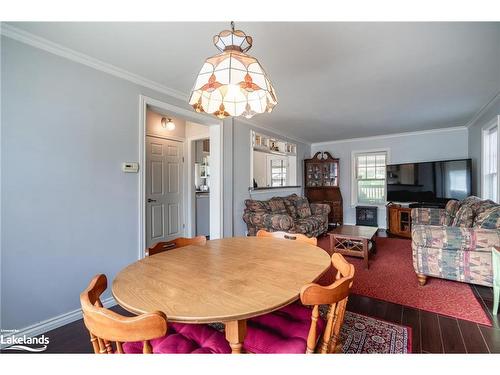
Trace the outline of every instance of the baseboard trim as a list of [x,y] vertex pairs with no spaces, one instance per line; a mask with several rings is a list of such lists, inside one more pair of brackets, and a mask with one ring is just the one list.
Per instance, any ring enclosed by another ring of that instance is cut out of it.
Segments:
[[[2,336],[6,342],[8,338],[14,335],[18,337],[21,336],[34,337],[60,327],[78,320],[82,318],[82,313],[80,308],[48,319],[23,328],[19,330],[15,333],[10,333]],[[102,301],[104,307],[108,308],[116,305],[116,303],[112,296]],[[6,344],[0,344],[0,349],[2,349],[9,345]]]

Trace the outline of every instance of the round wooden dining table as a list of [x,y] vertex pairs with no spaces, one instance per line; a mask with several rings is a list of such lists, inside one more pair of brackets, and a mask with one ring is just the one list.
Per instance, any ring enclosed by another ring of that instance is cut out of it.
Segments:
[[166,314],[168,321],[186,323],[224,323],[226,337],[234,353],[240,353],[246,333],[246,319],[276,310],[297,300],[303,286],[318,279],[330,267],[331,259],[327,252],[316,246],[294,240],[253,237],[233,237],[209,241],[204,245],[191,245],[157,254],[140,260],[128,266],[118,273],[112,284],[112,293],[119,305],[132,313],[139,314],[155,311],[161,311]]

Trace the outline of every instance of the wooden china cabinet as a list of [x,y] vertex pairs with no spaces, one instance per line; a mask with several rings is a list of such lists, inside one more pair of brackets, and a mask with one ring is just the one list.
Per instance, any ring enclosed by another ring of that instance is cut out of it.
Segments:
[[322,203],[329,204],[331,210],[329,216],[329,224],[335,226],[343,224],[343,210],[342,197],[339,186],[339,159],[334,158],[329,152],[318,152],[310,159],[304,159],[305,195],[311,203]]

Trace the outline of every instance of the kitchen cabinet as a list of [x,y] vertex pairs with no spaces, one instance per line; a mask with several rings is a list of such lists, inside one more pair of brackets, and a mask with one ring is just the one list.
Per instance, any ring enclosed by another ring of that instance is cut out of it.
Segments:
[[209,200],[209,193],[196,193],[196,236],[200,235],[209,236],[210,232],[209,217],[210,213]]

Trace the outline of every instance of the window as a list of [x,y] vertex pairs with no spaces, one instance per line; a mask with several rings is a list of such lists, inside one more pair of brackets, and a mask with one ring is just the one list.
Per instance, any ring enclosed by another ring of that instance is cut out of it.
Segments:
[[493,125],[483,129],[482,152],[482,195],[483,199],[490,199],[498,203],[498,135],[498,124],[496,123]]
[[386,199],[386,170],[387,152],[383,151],[379,152],[359,153],[354,154],[354,179],[353,183],[354,189],[353,193],[354,197],[354,203],[371,204],[384,204]]
[[282,186],[287,186],[287,169],[286,160],[280,159],[271,159],[270,163],[271,173],[271,187]]

